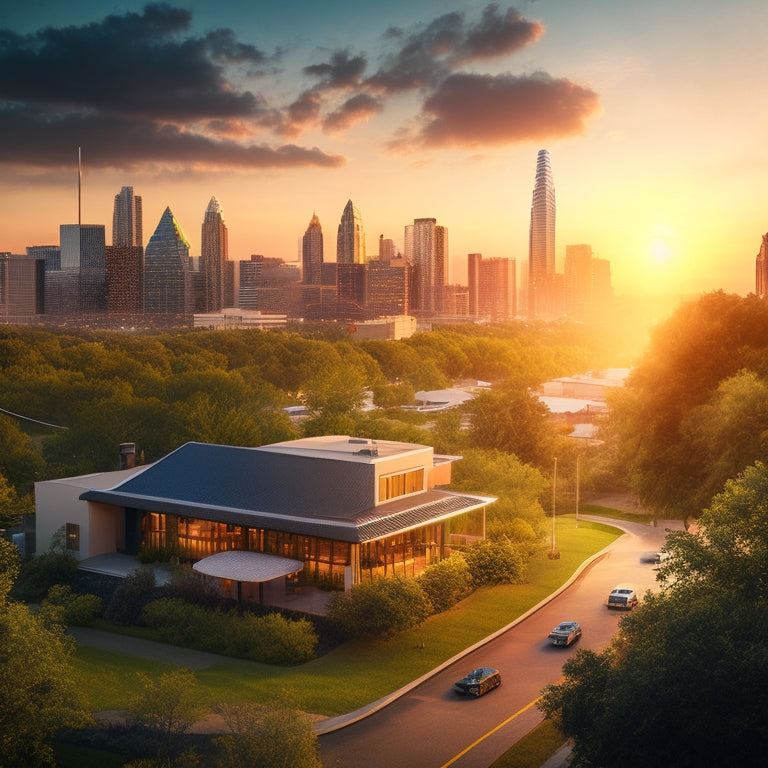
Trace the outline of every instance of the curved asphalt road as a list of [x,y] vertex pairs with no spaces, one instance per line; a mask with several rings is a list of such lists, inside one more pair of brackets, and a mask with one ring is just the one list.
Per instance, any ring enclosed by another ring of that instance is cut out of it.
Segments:
[[[495,636],[480,643],[404,689],[357,712],[317,723],[321,754],[324,768],[448,768],[486,768],[543,719],[534,703],[544,686],[559,679],[563,662],[580,647],[598,650],[606,645],[615,631],[622,615],[605,608],[606,595],[617,582],[634,583],[639,595],[655,587],[655,569],[641,560],[644,553],[657,550],[664,544],[665,528],[681,529],[680,521],[661,521],[655,526],[610,521],[627,532],[590,562],[561,590]],[[453,691],[453,683],[471,669],[482,665],[500,668],[503,684],[480,699],[458,697]],[[552,647],[545,638],[554,625],[565,620],[579,620],[585,633],[578,645],[565,649]]]

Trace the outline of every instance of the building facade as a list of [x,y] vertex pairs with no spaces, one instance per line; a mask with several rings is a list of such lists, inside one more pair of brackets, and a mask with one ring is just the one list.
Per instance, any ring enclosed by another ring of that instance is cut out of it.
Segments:
[[201,253],[200,266],[204,287],[203,311],[208,312],[215,312],[232,303],[226,301],[228,250],[228,231],[225,223],[221,206],[214,195],[210,200],[205,212],[201,235]]
[[529,237],[529,256],[528,285],[529,289],[528,312],[532,315],[551,315],[556,313],[556,298],[553,286],[555,275],[555,248],[556,202],[549,150],[542,149],[538,152],[536,168],[535,183],[532,198]]
[[350,199],[345,207],[338,227],[336,261],[340,264],[367,264],[365,234],[361,215]]
[[436,224],[436,219],[432,218],[415,219],[413,225],[406,225],[404,237],[405,243],[405,258],[413,267],[414,280],[411,298],[411,310],[417,314],[432,315],[439,314],[442,310],[443,286],[447,283],[448,245],[448,235],[447,228]]
[[318,216],[314,213],[302,239],[302,282],[306,284],[320,285],[322,281],[322,266],[324,258],[323,249],[323,237],[321,225]]
[[60,271],[46,273],[46,279],[58,285],[57,302],[48,309],[54,313],[76,318],[85,314],[102,313],[106,312],[106,258],[105,227],[101,225],[77,225],[60,225]]
[[501,322],[513,319],[517,313],[516,296],[517,292],[516,279],[516,263],[513,259],[501,258],[483,259],[482,254],[468,254],[469,315],[476,319],[494,322]]
[[171,209],[167,207],[160,220],[156,229],[147,246],[145,254],[144,291],[145,297],[144,304],[146,313],[173,316],[192,316],[192,294],[189,253],[189,244]]
[[38,551],[45,551],[54,533],[65,528],[71,552],[78,560],[114,552],[127,554],[171,552],[191,563],[222,552],[237,551],[275,555],[300,561],[300,581],[342,589],[363,581],[391,575],[416,575],[457,549],[485,536],[485,509],[494,497],[448,491],[451,463],[459,457],[437,456],[429,446],[342,436],[322,436],[252,448],[188,443],[150,466],[75,478],[40,482],[35,485]]
[[0,253],[0,323],[22,323],[44,313],[44,259],[9,253]]
[[143,247],[143,226],[142,197],[134,194],[134,187],[124,185],[114,199],[112,241],[113,246]]

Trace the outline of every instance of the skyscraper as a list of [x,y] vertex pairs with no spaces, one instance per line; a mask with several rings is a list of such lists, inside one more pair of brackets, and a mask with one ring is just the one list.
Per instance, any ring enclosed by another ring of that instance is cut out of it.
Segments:
[[226,263],[228,259],[228,235],[227,228],[224,222],[222,209],[217,199],[212,196],[206,209],[202,226],[200,269],[203,275],[205,297],[204,302],[204,312],[212,312],[220,310],[228,303],[234,303],[225,301],[226,273]]
[[367,263],[366,254],[365,234],[360,213],[350,199],[344,209],[338,229],[336,261],[341,264],[363,264]]
[[556,312],[554,291],[555,265],[555,235],[556,213],[555,191],[552,176],[549,151],[545,149],[540,149],[537,158],[535,182],[532,200],[529,239],[529,314],[538,315]]
[[755,262],[755,294],[759,297],[764,297],[768,295],[768,232],[762,236],[761,244]]
[[501,258],[484,259],[480,253],[468,254],[469,315],[479,319],[483,318],[494,322],[512,320],[516,314],[516,263],[513,259]]
[[579,244],[577,245],[567,245],[565,251],[564,274],[565,296],[565,311],[568,316],[575,319],[584,320],[589,311],[592,300],[593,266],[593,255],[591,246],[587,244]]
[[142,197],[134,195],[134,187],[124,185],[114,199],[112,242],[112,246],[143,246]]
[[322,281],[321,265],[323,264],[323,239],[322,228],[317,216],[314,212],[302,240],[302,283],[320,285]]
[[168,206],[161,218],[159,223],[146,248],[144,284],[145,292],[145,312],[155,314],[181,315],[192,314],[190,280],[189,243]]
[[436,219],[432,218],[414,219],[414,224],[405,226],[405,258],[414,267],[414,286],[411,307],[415,313],[436,314],[442,310],[442,297],[443,287],[447,281],[448,245],[448,235],[447,228],[436,224]]
[[46,274],[46,280],[53,279],[58,283],[58,301],[55,311],[60,314],[75,315],[104,312],[106,308],[106,276],[105,227],[101,225],[74,225],[60,225],[61,268],[59,274],[52,272]]

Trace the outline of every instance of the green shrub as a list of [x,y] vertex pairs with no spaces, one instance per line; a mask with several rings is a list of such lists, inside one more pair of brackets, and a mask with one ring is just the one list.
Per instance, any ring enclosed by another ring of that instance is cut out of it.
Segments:
[[272,613],[264,616],[256,617],[251,615],[242,617],[242,624],[247,628],[249,640],[247,658],[269,664],[282,665],[299,664],[313,658],[318,639],[314,626],[308,619],[290,620],[277,613]]
[[77,594],[67,585],[58,584],[51,587],[47,596],[43,601],[41,610],[45,610],[49,607],[56,607],[62,609],[61,619],[66,626],[88,626],[101,611],[102,601],[100,597],[92,594]]
[[513,583],[521,583],[524,578],[526,559],[517,546],[507,539],[492,541],[487,539],[475,542],[466,549],[463,553],[470,570],[473,586],[477,587],[490,584],[496,584],[506,582]]
[[472,579],[466,560],[460,553],[454,553],[449,557],[427,567],[417,579],[420,586],[427,596],[432,605],[434,612],[438,613],[447,610],[466,596],[471,588]]
[[162,640],[168,643],[181,646],[200,647],[204,639],[199,636],[199,630],[207,625],[210,620],[210,613],[201,608],[187,603],[180,599],[163,597],[152,601],[146,604],[142,610],[141,619],[143,623],[152,628],[157,630]]
[[432,606],[427,596],[414,578],[386,578],[354,585],[348,593],[336,593],[332,595],[329,607],[329,618],[336,622],[351,636],[389,637],[401,631],[417,626],[432,613]]
[[57,584],[71,585],[75,577],[78,567],[78,560],[71,555],[51,553],[45,553],[35,557],[23,565],[14,585],[11,591],[11,595],[18,600],[26,602],[39,602],[43,600],[51,587]]
[[104,614],[105,618],[115,624],[127,626],[140,623],[142,611],[145,605],[157,596],[159,590],[155,585],[154,573],[151,569],[141,568],[126,577],[115,590],[106,607]]

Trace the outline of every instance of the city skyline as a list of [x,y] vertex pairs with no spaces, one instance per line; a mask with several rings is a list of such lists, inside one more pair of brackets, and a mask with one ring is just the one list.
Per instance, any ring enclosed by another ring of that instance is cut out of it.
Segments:
[[[0,219],[0,250],[23,254],[27,246],[55,244],[60,226],[77,222],[77,146],[83,146],[82,224],[110,225],[116,190],[130,185],[142,199],[146,231],[169,209],[190,238],[191,255],[200,255],[199,214],[213,195],[227,211],[230,259],[247,261],[252,253],[298,261],[301,237],[313,212],[333,230],[346,200],[353,199],[367,228],[369,258],[382,235],[404,251],[404,227],[418,218],[435,218],[451,232],[447,282],[467,284],[467,254],[527,261],[532,182],[538,149],[549,149],[557,194],[556,263],[562,273],[567,245],[590,243],[595,257],[609,261],[616,292],[696,292],[720,289],[742,293],[754,291],[754,261],[768,223],[760,197],[763,93],[760,81],[764,56],[760,34],[768,9],[758,1],[649,3],[619,7],[605,0],[505,4],[428,2],[367,8],[332,0],[322,6],[298,1],[260,9],[234,0],[149,6],[128,1],[115,13],[112,4],[90,0],[65,9],[54,3],[8,8],[0,24],[8,32],[0,56],[0,187],[6,200]],[[163,78],[152,77],[148,61],[163,62]]]

